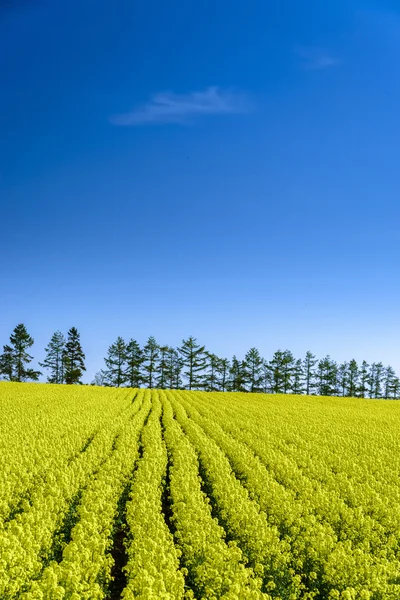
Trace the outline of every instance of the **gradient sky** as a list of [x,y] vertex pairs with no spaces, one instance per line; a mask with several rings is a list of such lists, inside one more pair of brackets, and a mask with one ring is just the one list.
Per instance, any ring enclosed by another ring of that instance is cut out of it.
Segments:
[[161,343],[177,344],[191,334],[220,356],[242,355],[254,345],[268,358],[274,350],[290,348],[298,357],[310,349],[321,357],[329,353],[336,359],[381,360],[400,371],[399,345],[400,141],[400,11],[396,2],[264,0],[140,1],[124,0],[0,1],[0,235],[2,252],[0,294],[0,344],[5,344],[16,323],[24,322],[35,339],[32,352],[39,361],[52,332],[77,326],[89,366],[85,381],[91,381],[109,346],[118,335],[143,342],[152,334]]

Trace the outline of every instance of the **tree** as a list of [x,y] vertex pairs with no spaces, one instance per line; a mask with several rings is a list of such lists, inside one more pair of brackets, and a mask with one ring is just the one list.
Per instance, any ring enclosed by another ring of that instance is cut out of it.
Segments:
[[7,381],[14,381],[14,364],[13,349],[8,345],[3,345],[3,354],[0,355],[0,376],[4,377]]
[[246,380],[245,365],[244,361],[239,361],[234,354],[231,363],[229,375],[228,390],[235,392],[246,392]]
[[357,390],[357,395],[363,398],[366,398],[368,393],[369,379],[369,365],[364,359],[360,367],[359,376]]
[[100,386],[104,386],[106,385],[104,376],[104,372],[105,371],[101,370],[95,374],[94,379],[91,384],[91,385]]
[[108,349],[108,353],[105,359],[106,369],[103,373],[104,384],[110,386],[119,387],[127,382],[126,368],[127,346],[122,337],[118,337],[115,343],[112,344]]
[[227,390],[229,382],[229,374],[230,364],[229,360],[225,358],[226,359],[220,359],[219,367],[217,375],[217,381],[218,389],[223,392]]
[[337,384],[340,396],[346,397],[347,393],[349,382],[349,363],[345,362],[338,366],[337,375]]
[[269,364],[267,360],[263,359],[262,373],[263,375],[263,393],[267,393],[272,392],[272,374],[269,368]]
[[142,382],[141,372],[141,368],[143,361],[143,353],[137,341],[132,338],[126,346],[125,359],[125,370],[124,374],[128,387],[135,388],[139,388]]
[[295,359],[292,353],[287,349],[283,354],[283,390],[285,394],[291,389],[295,366]]
[[375,392],[374,397],[377,398],[381,398],[383,394],[383,386],[385,373],[385,369],[381,361],[380,363],[376,363],[375,387]]
[[34,339],[28,333],[25,324],[18,324],[15,328],[10,336],[10,345],[3,346],[3,353],[0,357],[0,374],[10,381],[22,382],[29,380],[37,381],[42,372],[26,367],[34,359],[27,351],[34,343]]
[[166,365],[167,363],[166,377],[167,387],[170,389],[181,389],[182,385],[181,373],[182,369],[182,363],[181,359],[177,350],[171,347],[169,347],[167,354]]
[[392,398],[394,399],[398,399],[400,394],[400,381],[399,377],[396,376],[393,380],[392,385]]
[[205,347],[198,344],[196,338],[191,336],[186,340],[182,340],[182,346],[178,349],[182,362],[182,366],[186,368],[184,375],[187,380],[187,388],[189,390],[202,388],[204,385],[204,372],[207,362],[205,351]]
[[384,379],[383,383],[384,389],[383,395],[385,399],[391,398],[395,397],[392,390],[396,387],[396,375],[394,370],[392,366],[387,366],[384,370]]
[[263,360],[260,355],[259,351],[253,347],[246,353],[244,363],[244,373],[247,389],[252,393],[259,393],[263,391]]
[[207,362],[206,367],[206,371],[204,379],[204,387],[206,391],[218,391],[218,374],[220,366],[220,360],[217,355],[209,352],[205,352]]
[[304,383],[303,361],[301,359],[297,359],[295,363],[293,371],[292,390],[293,394],[299,395],[304,393],[305,390]]
[[65,374],[65,382],[68,384],[81,384],[81,378],[86,368],[84,363],[85,357],[81,345],[79,332],[75,327],[71,327],[68,333],[67,341],[64,354]]
[[267,367],[269,371],[270,375],[270,388],[272,393],[283,393],[283,353],[280,349],[274,353],[274,354],[271,360],[267,363]]
[[369,388],[368,392],[370,398],[382,398],[382,389],[384,373],[384,369],[383,365],[380,361],[379,363],[372,363],[370,369],[368,382]]
[[169,364],[168,361],[169,346],[165,345],[159,347],[159,360],[157,368],[156,383],[156,387],[160,389],[164,389],[167,387],[168,371]]
[[268,362],[267,367],[270,371],[271,391],[274,393],[287,393],[291,387],[295,361],[291,352],[287,350],[283,351],[279,350],[274,353],[272,360]]
[[46,357],[43,363],[39,363],[40,366],[50,371],[50,372],[47,378],[48,383],[57,384],[64,384],[64,362],[63,357],[64,357],[66,341],[64,336],[60,331],[56,331],[52,336],[48,345],[45,349]]
[[310,395],[315,390],[315,386],[316,374],[315,367],[318,361],[315,356],[309,351],[307,351],[305,357],[303,361],[303,366],[305,386],[305,391],[306,395]]
[[358,388],[359,374],[359,368],[357,363],[355,359],[351,359],[349,363],[348,374],[348,397],[356,397]]
[[318,392],[320,396],[331,396],[337,394],[337,370],[338,370],[336,362],[333,361],[329,355],[324,358],[318,362],[317,380]]
[[143,362],[142,366],[143,370],[143,382],[151,389],[154,387],[156,375],[157,363],[159,356],[159,346],[153,336],[150,336],[146,344],[143,349]]

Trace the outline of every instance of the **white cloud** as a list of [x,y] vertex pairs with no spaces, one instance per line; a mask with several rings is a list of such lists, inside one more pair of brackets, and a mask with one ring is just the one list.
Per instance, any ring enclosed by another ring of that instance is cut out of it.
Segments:
[[223,90],[217,87],[209,87],[202,91],[191,92],[187,94],[178,94],[171,92],[164,92],[153,95],[147,103],[133,108],[130,112],[113,116],[110,120],[113,124],[123,126],[134,126],[148,124],[177,123],[185,123],[197,116],[242,113],[248,112],[251,108],[247,97],[243,94],[227,90]]
[[294,50],[300,60],[300,64],[303,69],[310,70],[321,70],[331,68],[337,66],[340,61],[325,49],[317,47],[309,47],[301,46],[294,49]]

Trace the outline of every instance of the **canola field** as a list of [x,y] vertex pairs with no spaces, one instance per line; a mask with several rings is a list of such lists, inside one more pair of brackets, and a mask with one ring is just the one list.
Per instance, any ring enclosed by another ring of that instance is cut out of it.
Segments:
[[125,389],[28,384],[0,383],[0,598],[28,600],[92,600],[259,599],[400,600],[400,402],[254,394]]

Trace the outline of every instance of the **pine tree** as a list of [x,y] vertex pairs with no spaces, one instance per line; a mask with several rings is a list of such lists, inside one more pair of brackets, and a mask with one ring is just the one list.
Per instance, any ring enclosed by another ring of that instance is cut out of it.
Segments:
[[91,381],[91,385],[99,386],[103,386],[107,384],[105,384],[104,376],[104,372],[105,371],[101,370],[100,371],[96,373],[92,382]]
[[272,374],[269,368],[269,364],[267,360],[263,359],[262,371],[263,377],[263,393],[272,393]]
[[380,363],[376,363],[376,368],[375,389],[375,398],[381,398],[383,394],[383,385],[385,373],[385,369],[381,361]]
[[400,381],[399,377],[396,376],[393,380],[392,385],[392,396],[390,396],[394,399],[398,399],[400,394]]
[[225,358],[226,359],[220,359],[219,367],[217,377],[217,384],[220,391],[224,392],[228,389],[229,381],[229,376],[230,364],[229,360]]
[[186,340],[182,340],[182,346],[178,349],[181,359],[183,367],[187,369],[184,372],[187,382],[187,389],[191,390],[194,389],[201,389],[204,385],[204,373],[207,363],[205,351],[205,347],[198,344],[196,338],[191,336]]
[[64,354],[65,382],[68,384],[82,384],[81,380],[83,373],[86,369],[84,362],[85,358],[81,345],[80,339],[80,335],[75,327],[71,327],[68,332],[68,336]]
[[368,394],[370,398],[374,398],[375,386],[376,369],[376,365],[377,364],[373,363],[370,366],[370,368],[368,376]]
[[289,392],[292,386],[292,381],[294,373],[295,363],[295,359],[293,355],[288,349],[283,352],[283,362],[282,366],[283,378],[283,391],[285,394]]
[[253,347],[246,353],[244,363],[244,373],[246,384],[247,389],[252,393],[259,393],[263,391],[263,361],[258,350]]
[[297,359],[294,366],[293,373],[292,386],[292,390],[293,394],[299,395],[304,393],[305,389],[304,384],[304,379],[303,362],[301,359]]
[[220,365],[220,360],[217,355],[209,352],[205,352],[207,362],[206,367],[206,371],[204,379],[204,389],[211,392],[218,390],[218,376]]
[[125,359],[125,370],[124,374],[128,387],[135,388],[139,388],[142,382],[141,369],[143,361],[143,353],[137,341],[132,338],[126,346]]
[[358,389],[359,381],[359,368],[357,363],[355,359],[351,359],[349,363],[348,374],[348,397],[356,397]]
[[271,360],[267,363],[267,367],[270,373],[271,389],[272,393],[277,393],[275,394],[283,393],[287,389],[288,385],[285,362],[286,360],[286,352],[279,350],[274,353],[274,354]]
[[319,361],[318,366],[317,376],[318,384],[317,382],[319,395],[324,396],[331,396],[337,394],[337,365],[328,355],[323,359]]
[[392,366],[388,366],[384,369],[383,380],[383,389],[384,387],[383,396],[386,399],[394,397],[393,392],[393,388],[395,387],[395,383],[396,375],[394,370]]
[[34,339],[28,333],[25,324],[18,324],[10,336],[10,345],[3,346],[3,353],[0,357],[0,374],[10,381],[22,382],[29,380],[37,381],[42,373],[26,366],[34,359],[27,351],[34,343]]
[[49,370],[50,372],[47,378],[48,383],[56,384],[60,384],[64,383],[64,360],[63,360],[66,342],[64,335],[60,331],[56,331],[52,336],[48,345],[45,349],[46,357],[43,363],[39,363],[40,366]]
[[14,360],[13,351],[12,347],[8,345],[3,345],[3,354],[0,355],[0,375],[4,378],[9,381],[14,381]]
[[228,390],[235,392],[246,392],[246,379],[245,370],[246,366],[244,361],[239,361],[234,354],[231,363],[229,375]]
[[143,349],[143,362],[142,366],[143,374],[142,379],[146,386],[151,389],[154,387],[157,373],[157,364],[159,356],[159,346],[153,336],[150,336],[146,344]]
[[181,389],[182,387],[181,370],[182,372],[182,363],[181,359],[177,350],[171,347],[169,347],[166,361],[167,365],[166,376],[166,384],[169,389]]
[[168,374],[169,364],[168,359],[170,347],[166,345],[159,347],[159,361],[157,366],[156,381],[156,387],[159,389],[163,389],[167,388],[168,384]]
[[315,368],[318,362],[315,356],[308,350],[303,361],[303,365],[305,388],[305,394],[308,395],[312,394],[315,390],[316,384],[316,372]]
[[116,341],[108,349],[108,353],[105,359],[106,368],[103,372],[104,384],[108,386],[119,387],[125,384],[128,379],[126,373],[127,346],[122,337],[118,337]]
[[379,363],[372,363],[369,371],[368,388],[369,398],[382,398],[382,389],[384,373],[384,369],[383,365],[380,361]]
[[359,376],[359,381],[357,389],[357,396],[362,398],[366,398],[368,394],[369,384],[369,365],[364,359],[360,367]]
[[344,397],[348,395],[349,377],[349,363],[345,362],[338,366],[337,375],[337,382],[339,394]]

